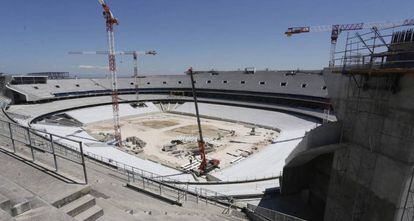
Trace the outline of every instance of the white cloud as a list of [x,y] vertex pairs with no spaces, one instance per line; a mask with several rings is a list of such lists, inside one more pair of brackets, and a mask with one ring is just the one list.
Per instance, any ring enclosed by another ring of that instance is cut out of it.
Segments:
[[103,70],[107,70],[109,69],[108,66],[103,66],[87,65],[79,65],[78,68],[81,69],[92,69]]

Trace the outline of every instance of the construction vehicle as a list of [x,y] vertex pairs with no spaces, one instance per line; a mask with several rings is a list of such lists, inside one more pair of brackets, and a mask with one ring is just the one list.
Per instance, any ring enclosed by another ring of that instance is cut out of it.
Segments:
[[208,172],[216,168],[219,168],[220,162],[218,159],[210,159],[208,162],[207,167],[206,171],[207,169],[207,173]]
[[205,142],[203,138],[202,129],[200,119],[199,111],[198,107],[198,103],[195,86],[194,75],[192,67],[190,67],[187,72],[188,75],[190,75],[191,83],[192,87],[192,91],[195,107],[197,123],[198,127],[199,137],[197,142],[198,144],[201,161],[199,166],[197,170],[193,171],[197,176],[205,175],[206,174],[214,169],[219,167],[220,161],[217,159],[211,159],[207,161],[205,150]]
[[288,28],[285,34],[289,37],[295,34],[307,33],[312,32],[331,32],[331,41],[330,56],[329,67],[333,67],[335,64],[334,54],[335,54],[336,45],[339,35],[343,31],[347,31],[378,28],[389,28],[399,26],[407,26],[414,25],[414,19],[408,19],[395,22],[371,23],[364,23],[342,24],[331,25],[319,26],[312,26],[292,27]]

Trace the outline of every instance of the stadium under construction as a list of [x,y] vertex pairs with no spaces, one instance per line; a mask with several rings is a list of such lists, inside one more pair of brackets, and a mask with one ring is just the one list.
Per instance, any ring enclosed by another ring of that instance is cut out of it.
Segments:
[[[114,52],[113,28],[118,22],[105,2],[101,0],[108,36],[108,51],[93,53],[108,55],[111,78],[77,78],[66,72],[50,72],[0,75],[0,165],[0,220],[273,220],[402,220],[413,220],[414,214],[414,43],[413,20],[405,20],[399,23],[338,25],[330,26],[332,47],[329,66],[321,70],[257,70],[253,67],[232,71],[208,70],[190,70],[176,75],[139,75],[136,68],[133,77],[117,77],[115,56],[123,53],[133,56],[136,62],[139,52]],[[311,27],[288,28],[287,36],[319,30]],[[336,48],[338,34],[348,31],[345,45]],[[140,54],[156,55],[155,50]]]

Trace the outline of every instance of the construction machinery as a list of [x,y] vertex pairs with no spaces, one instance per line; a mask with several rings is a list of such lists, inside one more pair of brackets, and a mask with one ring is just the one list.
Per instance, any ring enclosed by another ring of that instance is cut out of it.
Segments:
[[192,67],[190,67],[187,72],[190,76],[192,88],[192,91],[195,107],[196,116],[199,134],[199,137],[197,142],[198,144],[201,161],[197,171],[194,171],[197,176],[200,176],[205,174],[214,169],[219,167],[220,161],[217,159],[212,159],[207,161],[205,150],[205,142],[203,138],[202,130],[199,112],[198,106],[198,102],[196,92],[195,86],[194,75]]
[[335,62],[334,56],[337,42],[339,35],[342,31],[348,31],[365,29],[382,28],[389,28],[399,26],[408,26],[414,24],[414,19],[405,19],[407,20],[396,21],[398,22],[368,23],[364,23],[342,24],[331,25],[319,26],[312,26],[292,27],[288,28],[285,34],[289,37],[295,34],[307,33],[312,32],[331,32],[331,41],[330,56],[329,67],[333,67]]
[[[134,106],[138,106],[140,105],[139,98],[138,77],[138,56],[145,55],[155,55],[158,53],[154,50],[149,50],[144,52],[142,51],[117,51],[113,54],[120,55],[131,55],[133,56],[134,70],[134,77],[135,81],[134,84],[136,96],[136,103],[132,104]],[[95,55],[99,54],[104,55],[108,55],[110,51],[72,51],[68,53],[70,54],[81,55],[86,55],[91,54]]]
[[111,77],[112,99],[113,119],[115,144],[120,147],[122,147],[122,138],[120,125],[118,93],[117,77],[116,66],[115,53],[114,30],[114,25],[119,25],[118,20],[114,16],[107,4],[102,0],[98,0],[101,5],[103,9],[103,16],[106,21],[106,27],[108,43],[108,55],[109,69]]

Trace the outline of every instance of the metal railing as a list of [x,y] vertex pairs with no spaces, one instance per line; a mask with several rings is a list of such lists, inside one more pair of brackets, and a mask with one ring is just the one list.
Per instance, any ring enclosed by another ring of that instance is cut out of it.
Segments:
[[45,131],[27,127],[11,122],[0,120],[0,136],[10,140],[11,144],[11,150],[1,145],[0,148],[16,155],[23,155],[27,158],[27,153],[22,153],[23,149],[15,148],[18,144],[28,151],[30,156],[29,160],[38,165],[42,166],[35,153],[39,152],[51,154],[53,158],[53,165],[55,172],[59,172],[59,166],[58,159],[63,159],[82,166],[85,185],[88,182],[87,177],[85,159],[100,165],[104,165],[122,175],[130,182],[142,182],[142,189],[158,187],[161,195],[171,195],[171,197],[177,197],[177,201],[187,200],[191,194],[197,203],[202,202],[226,205],[230,206],[234,202],[232,197],[208,189],[192,186],[187,183],[183,184],[180,180],[164,176],[132,166],[123,163],[112,159],[100,156],[90,152],[84,151],[82,142],[54,134],[49,133]]
[[255,215],[270,221],[306,221],[306,220],[293,216],[280,212],[257,206],[251,204],[247,204],[247,210]]
[[152,172],[128,165],[112,159],[100,156],[90,152],[84,151],[82,142],[44,131],[31,128],[7,121],[0,120],[0,137],[5,138],[11,142],[10,149],[2,145],[0,148],[8,152],[18,156],[23,156],[28,160],[37,165],[44,167],[40,153],[49,153],[53,158],[53,170],[61,175],[65,176],[65,174],[60,174],[59,163],[59,159],[63,159],[82,166],[83,170],[84,184],[88,183],[85,160],[88,160],[101,166],[104,165],[122,175],[130,182],[135,183],[139,183],[141,188],[151,190],[158,189],[160,196],[167,196],[171,198],[176,198],[177,202],[187,201],[190,197],[197,203],[203,202],[217,205],[218,204],[225,205],[227,209],[232,206],[234,201],[232,197],[213,191],[204,188],[194,187],[188,184],[182,184],[179,180],[160,175]]
[[189,185],[188,183],[182,184],[179,180],[175,179],[148,171],[132,166],[123,163],[115,160],[100,156],[90,152],[85,151],[84,153],[90,161],[102,165],[102,164],[115,171],[119,174],[124,176],[129,182],[138,184],[143,189],[151,189],[155,186],[157,187],[160,195],[166,195],[172,198],[175,197],[177,202],[187,201],[190,194],[196,201],[196,203],[205,202],[206,204],[210,203],[215,204],[219,203],[223,205],[232,206],[235,202],[232,197],[218,192],[207,189]]
[[229,208],[234,204],[235,200],[230,196],[218,192],[203,188],[193,186],[187,182],[172,178],[171,175],[165,176],[148,171],[108,158],[83,150],[83,142],[79,141],[54,134],[49,133],[45,131],[27,127],[11,122],[0,120],[0,136],[10,139],[12,144],[12,150],[6,150],[17,155],[16,143],[21,143],[31,151],[31,162],[36,163],[35,151],[48,153],[53,156],[54,168],[57,173],[59,171],[58,162],[59,158],[81,165],[83,169],[84,181],[88,182],[87,177],[85,159],[102,166],[106,166],[126,178],[129,182],[138,183],[142,183],[141,188],[145,189],[157,187],[159,191],[160,195],[168,195],[171,197],[176,197],[177,201],[188,200],[190,195],[197,203],[202,202],[218,205],[217,204],[225,205]]
[[[7,148],[9,143],[0,146],[0,148],[12,154],[25,158],[35,164],[42,167],[46,166],[36,157],[45,157],[42,155],[37,156],[37,153],[43,153],[50,154],[53,159],[53,170],[57,173],[65,177],[67,175],[60,172],[58,160],[61,159],[80,165],[83,169],[84,184],[88,183],[84,156],[82,142],[74,140],[57,135],[38,130],[3,120],[0,120],[0,137],[5,138],[5,141],[10,141],[11,148]],[[71,143],[72,145],[68,145],[65,143]],[[29,153],[25,152],[29,150]]]

